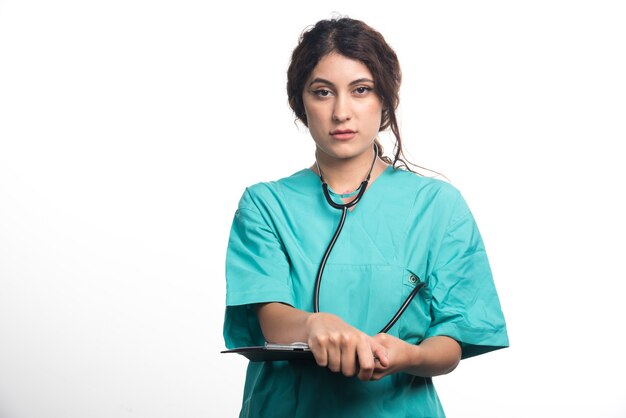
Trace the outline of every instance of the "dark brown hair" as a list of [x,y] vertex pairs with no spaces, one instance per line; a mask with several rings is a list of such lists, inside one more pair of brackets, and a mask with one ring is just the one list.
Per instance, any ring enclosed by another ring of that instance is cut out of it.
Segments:
[[335,52],[348,58],[362,62],[372,74],[376,92],[381,98],[383,105],[380,131],[390,128],[395,138],[394,154],[392,159],[383,155],[383,149],[380,143],[376,140],[381,158],[395,167],[402,167],[411,171],[404,156],[401,137],[395,112],[399,103],[399,92],[401,81],[401,71],[397,55],[380,33],[361,21],[345,17],[319,21],[313,26],[301,34],[298,45],[293,52],[287,74],[287,91],[289,103],[296,116],[304,125],[308,126],[302,95],[304,90],[305,84],[314,68],[322,58],[330,53]]

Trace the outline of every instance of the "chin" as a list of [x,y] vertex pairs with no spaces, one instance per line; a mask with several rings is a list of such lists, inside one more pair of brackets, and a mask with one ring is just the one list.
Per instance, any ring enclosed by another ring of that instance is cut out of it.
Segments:
[[332,147],[330,148],[320,148],[320,152],[332,158],[341,159],[351,159],[360,155],[361,155],[360,149],[356,150],[352,147]]
[[320,150],[329,154],[350,154],[357,155],[363,152],[373,145],[373,143],[367,143],[361,140],[357,140],[353,139],[349,140],[344,140],[342,141],[331,138],[332,139],[321,142],[317,142],[316,145]]

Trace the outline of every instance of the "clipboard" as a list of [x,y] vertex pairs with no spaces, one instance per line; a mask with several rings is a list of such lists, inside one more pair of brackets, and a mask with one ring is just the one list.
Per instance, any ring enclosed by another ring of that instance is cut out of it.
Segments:
[[290,344],[278,344],[266,343],[262,346],[254,346],[242,347],[221,351],[221,353],[234,353],[242,355],[246,357],[252,362],[275,361],[311,360],[315,358],[307,343],[297,342]]

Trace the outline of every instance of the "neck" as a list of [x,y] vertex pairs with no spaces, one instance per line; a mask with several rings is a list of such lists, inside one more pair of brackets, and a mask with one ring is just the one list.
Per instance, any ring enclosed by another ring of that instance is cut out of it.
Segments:
[[337,193],[350,193],[357,189],[366,178],[370,175],[370,182],[387,166],[374,153],[374,148],[369,152],[367,152],[357,158],[338,161],[316,154],[316,163],[312,168],[317,174],[323,176],[323,181],[327,183],[330,188]]

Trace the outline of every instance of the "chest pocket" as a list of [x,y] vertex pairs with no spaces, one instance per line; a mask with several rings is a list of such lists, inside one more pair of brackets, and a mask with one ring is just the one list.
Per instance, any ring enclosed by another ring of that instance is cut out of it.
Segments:
[[399,336],[405,341],[415,344],[422,340],[431,323],[430,308],[432,297],[431,291],[424,280],[410,270],[405,269],[402,280],[403,294],[403,303],[417,286],[421,287],[394,327],[398,329]]
[[[350,324],[370,335],[375,335],[391,320],[415,287],[420,281],[416,275],[401,266],[387,265],[362,265],[356,264],[346,265],[337,264],[326,266],[320,290],[320,311],[336,314]],[[424,335],[430,321],[428,314],[428,305],[423,296],[426,289],[422,288],[409,305],[396,324],[387,333],[410,342],[417,342],[417,337]]]

